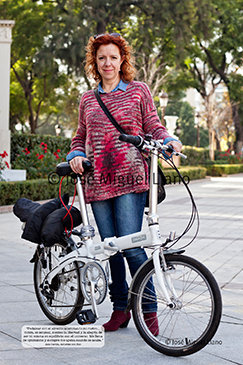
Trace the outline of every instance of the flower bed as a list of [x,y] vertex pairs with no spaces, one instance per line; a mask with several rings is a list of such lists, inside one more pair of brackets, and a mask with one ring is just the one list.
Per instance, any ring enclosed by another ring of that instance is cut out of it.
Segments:
[[23,149],[19,149],[19,153],[13,162],[13,169],[26,169],[27,173],[27,180],[30,180],[40,178],[46,178],[50,172],[54,171],[56,166],[58,163],[66,160],[66,152],[62,153],[60,149],[58,148],[53,152],[48,148],[47,144],[42,141],[39,145],[35,146],[31,151],[27,146]]

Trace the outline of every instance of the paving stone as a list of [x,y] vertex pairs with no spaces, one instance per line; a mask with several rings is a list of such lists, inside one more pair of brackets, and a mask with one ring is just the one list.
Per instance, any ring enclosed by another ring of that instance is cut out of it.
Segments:
[[[125,365],[179,365],[218,365],[243,364],[242,330],[243,326],[243,268],[242,264],[243,250],[243,173],[226,177],[194,181],[189,184],[195,198],[200,216],[200,228],[198,236],[195,240],[186,250],[186,254],[197,259],[206,265],[213,273],[221,289],[223,304],[223,314],[220,326],[211,343],[198,353],[184,358],[171,358],[157,352],[151,348],[143,341],[131,320],[127,329],[121,329],[114,333],[105,333],[105,347],[92,349],[88,348],[34,348],[28,349],[23,347],[21,343],[21,331],[23,326],[30,325],[52,325],[41,310],[35,296],[33,284],[33,266],[29,262],[35,250],[36,245],[21,239],[21,222],[10,212],[0,214],[0,365],[87,365],[108,364]],[[167,199],[157,208],[160,219],[162,237],[166,238],[171,230],[180,234],[185,228],[190,218],[191,206],[188,195],[183,186],[178,184],[166,187],[167,193]],[[109,319],[112,307],[108,297],[99,308],[100,319],[95,324],[100,325]],[[182,240],[177,243],[176,247],[186,244],[191,240],[195,231],[195,226]],[[95,242],[99,242],[99,236],[96,229]],[[131,279],[126,265],[129,283]],[[146,216],[142,225],[146,227]],[[91,224],[95,224],[91,215]],[[87,212],[91,213],[90,205]],[[72,325],[78,325],[75,321]]]

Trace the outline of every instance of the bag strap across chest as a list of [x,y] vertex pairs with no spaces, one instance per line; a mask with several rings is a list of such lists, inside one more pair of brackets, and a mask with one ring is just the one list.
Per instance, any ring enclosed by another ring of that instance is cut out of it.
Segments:
[[120,126],[110,112],[106,106],[103,102],[100,96],[98,89],[97,88],[94,92],[96,98],[99,104],[105,113],[108,118],[111,122],[121,134],[126,134],[125,130]]

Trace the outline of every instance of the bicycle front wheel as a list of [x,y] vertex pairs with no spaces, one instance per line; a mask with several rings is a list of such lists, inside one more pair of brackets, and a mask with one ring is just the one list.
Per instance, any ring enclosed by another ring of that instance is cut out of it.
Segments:
[[[164,276],[167,289],[173,304],[173,309],[168,306],[163,292],[156,277],[153,262],[153,260],[149,260],[138,275],[133,287],[133,316],[135,324],[141,336],[151,347],[160,352],[169,356],[183,356],[192,354],[198,351],[208,344],[214,335],[219,325],[222,311],[222,306],[220,290],[214,277],[206,267],[194,259],[183,255],[164,255],[169,269]],[[157,304],[158,329],[154,332],[155,336],[150,332],[149,325],[153,325],[153,321],[146,322],[144,315],[146,312],[146,307],[150,303]]]
[[66,244],[63,242],[59,242],[50,247],[46,247],[37,251],[37,259],[34,266],[34,286],[38,302],[42,310],[47,317],[49,319],[54,323],[60,325],[65,325],[70,323],[75,319],[77,311],[78,311],[82,308],[84,300],[80,287],[80,274],[77,262],[75,262],[64,267],[52,280],[52,282],[47,285],[44,283],[44,279],[49,272],[57,265],[60,259],[65,253]]

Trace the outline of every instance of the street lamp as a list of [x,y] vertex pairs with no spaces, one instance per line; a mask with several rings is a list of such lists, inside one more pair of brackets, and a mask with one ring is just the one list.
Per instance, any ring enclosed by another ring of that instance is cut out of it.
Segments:
[[165,109],[168,103],[169,98],[167,93],[162,90],[162,91],[159,95],[160,106],[162,114],[162,121],[161,119],[162,125],[165,125],[164,117],[165,113]]
[[175,133],[178,138],[179,138],[182,131],[179,125],[178,125],[175,130]]
[[59,124],[56,124],[55,127],[56,136],[59,136],[61,132],[61,128]]
[[201,116],[199,112],[196,112],[195,117],[196,120],[195,123],[197,127],[197,146],[199,149],[200,145],[200,120]]

